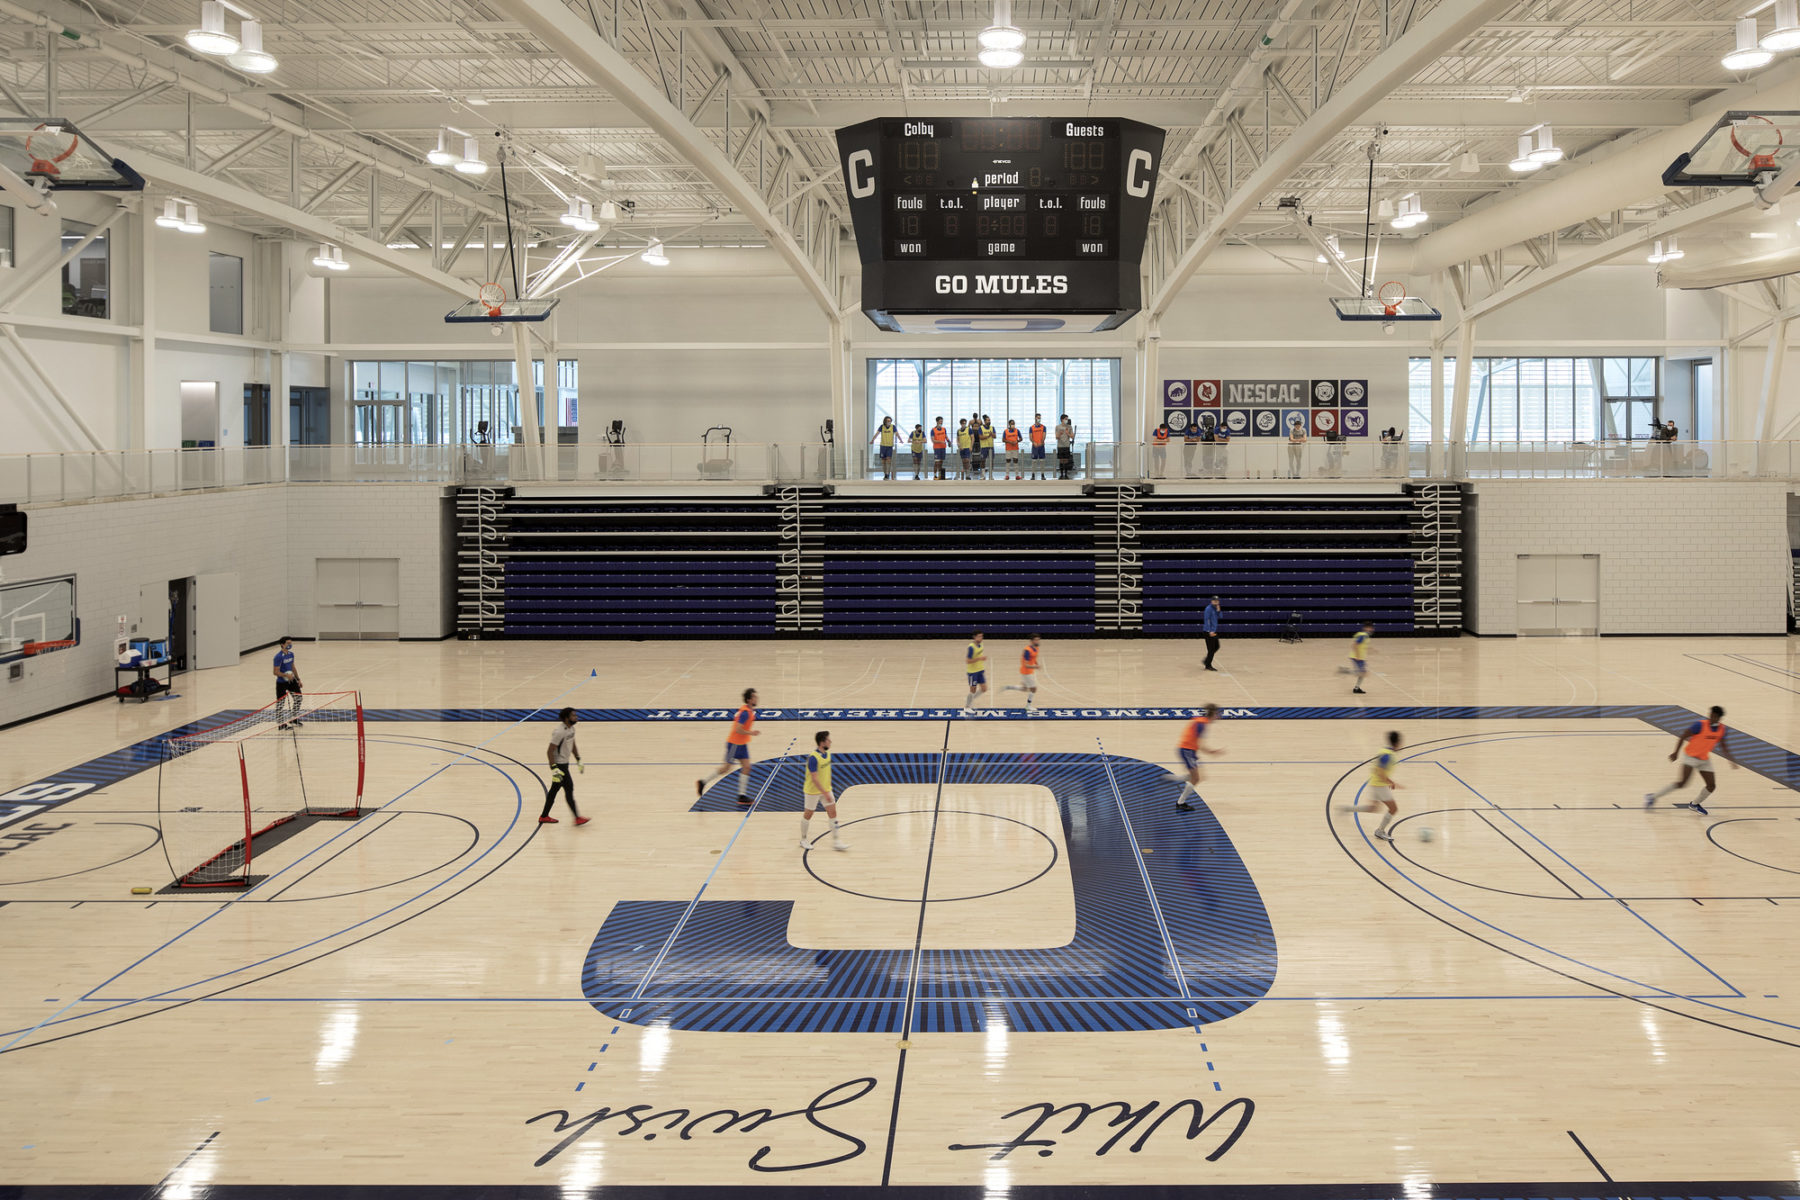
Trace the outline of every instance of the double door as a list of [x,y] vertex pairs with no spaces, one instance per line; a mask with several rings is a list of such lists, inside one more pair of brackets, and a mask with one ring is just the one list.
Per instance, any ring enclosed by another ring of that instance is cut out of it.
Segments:
[[1596,554],[1574,555],[1539,555],[1518,555],[1517,562],[1517,631],[1519,635],[1597,635],[1600,556]]
[[315,560],[315,596],[317,636],[321,639],[360,640],[398,639],[400,596],[398,559],[336,559],[320,558]]

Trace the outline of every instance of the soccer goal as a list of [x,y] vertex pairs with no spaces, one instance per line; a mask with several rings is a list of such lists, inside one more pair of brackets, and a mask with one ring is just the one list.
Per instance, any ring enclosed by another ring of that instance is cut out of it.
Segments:
[[158,779],[158,814],[164,849],[177,888],[245,887],[252,883],[255,856],[315,819],[353,819],[361,816],[365,753],[363,712],[358,692],[290,696],[228,724],[163,740]]

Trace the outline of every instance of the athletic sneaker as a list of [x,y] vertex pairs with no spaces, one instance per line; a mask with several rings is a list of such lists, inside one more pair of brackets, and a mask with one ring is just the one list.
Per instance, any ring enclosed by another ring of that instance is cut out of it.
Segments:
[[752,799],[747,795],[740,794],[736,800],[737,804],[744,807],[750,807],[753,803]]
[[1366,694],[1364,689],[1357,687],[1353,689],[1353,694]]
[[706,785],[706,781],[702,779],[696,781],[696,787],[697,795],[703,797]]
[[586,825],[592,818],[583,817],[577,817],[573,823],[577,826]]
[[1689,809],[1703,815],[1708,815],[1708,811],[1699,800],[1695,800],[1697,801],[1677,804],[1675,807]]
[[1647,809],[1655,805],[1657,798],[1654,793],[1645,793],[1644,798],[1644,805]]
[[804,838],[799,840],[798,845],[802,850],[810,849],[811,842]]
[[538,823],[559,823],[559,819],[551,816],[540,816],[538,819]]
[[1181,812],[1191,812],[1196,811],[1193,806],[1178,800],[1175,805],[1176,811]]
[[1384,831],[1376,831],[1373,835],[1374,838],[1391,842],[1393,841],[1392,834]]
[[846,851],[850,849],[850,845],[840,839],[834,839],[833,845],[833,849],[837,851]]

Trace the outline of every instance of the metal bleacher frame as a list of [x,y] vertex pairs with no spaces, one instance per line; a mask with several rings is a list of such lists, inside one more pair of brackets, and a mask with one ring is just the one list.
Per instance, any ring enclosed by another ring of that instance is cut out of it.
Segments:
[[755,495],[548,492],[522,496],[501,488],[460,488],[458,627],[463,636],[642,638],[801,636],[850,637],[962,636],[978,626],[998,635],[1092,636],[1195,636],[1208,598],[1221,595],[1234,635],[1278,635],[1299,611],[1299,632],[1330,635],[1371,619],[1386,633],[1456,633],[1462,622],[1464,504],[1461,484],[1418,484],[1326,491],[1253,489],[1159,493],[1152,487],[1121,482],[1067,490],[975,495],[893,489],[849,494],[829,486],[772,486]]

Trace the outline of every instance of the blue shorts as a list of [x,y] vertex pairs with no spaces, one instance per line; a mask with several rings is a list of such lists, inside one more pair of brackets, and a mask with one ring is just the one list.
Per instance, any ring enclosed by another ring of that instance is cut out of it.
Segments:
[[976,685],[984,685],[987,683],[985,670],[968,673],[967,677],[969,685],[972,687]]
[[884,446],[880,448],[880,458],[887,459],[893,457],[893,447],[889,446]]
[[934,454],[936,461],[940,462],[944,461],[946,454],[946,448],[934,448]]
[[1191,769],[1199,767],[1198,751],[1184,747],[1177,750],[1184,767]]
[[1045,459],[1046,455],[1045,446],[1034,444],[1032,448],[1032,458],[1040,460]]
[[1351,664],[1354,673],[1360,676],[1366,673],[1366,660],[1356,659],[1352,659]]
[[738,743],[727,742],[724,756],[726,761],[736,760],[746,762],[750,760],[748,743]]
[[969,449],[959,449],[959,454],[961,459],[965,464],[969,462],[971,457],[972,451]]

